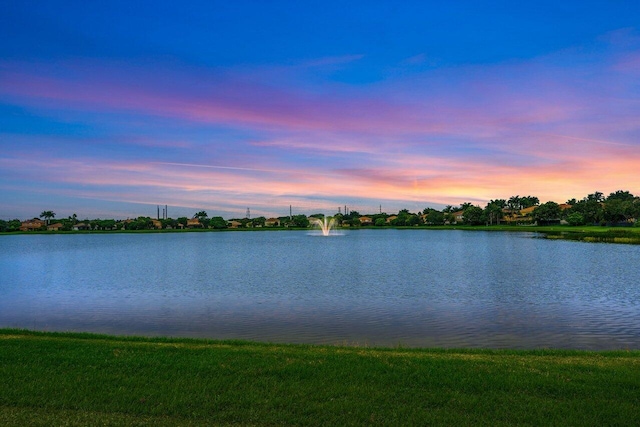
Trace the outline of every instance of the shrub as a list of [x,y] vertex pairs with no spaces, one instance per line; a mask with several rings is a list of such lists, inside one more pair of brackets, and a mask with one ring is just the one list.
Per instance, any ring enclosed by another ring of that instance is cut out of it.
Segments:
[[585,221],[583,215],[579,213],[575,212],[567,216],[566,221],[572,226],[580,226],[585,224]]

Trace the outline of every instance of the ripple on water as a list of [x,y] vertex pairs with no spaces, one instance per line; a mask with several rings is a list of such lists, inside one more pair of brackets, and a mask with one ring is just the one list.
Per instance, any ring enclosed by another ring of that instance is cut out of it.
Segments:
[[351,230],[333,238],[317,239],[305,232],[243,233],[189,233],[137,235],[4,236],[0,251],[0,326],[129,334],[186,336],[306,343],[505,348],[538,348],[547,347],[597,349],[640,348],[640,286],[640,246],[602,245],[531,238],[529,234],[409,230]]

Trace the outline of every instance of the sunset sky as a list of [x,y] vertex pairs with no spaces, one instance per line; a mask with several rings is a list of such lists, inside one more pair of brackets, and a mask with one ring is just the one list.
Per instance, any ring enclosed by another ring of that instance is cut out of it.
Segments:
[[0,219],[30,218],[52,209],[58,217],[119,218],[156,215],[156,205],[169,205],[169,215],[174,218],[205,210],[212,216],[243,217],[249,207],[253,216],[281,216],[290,213],[334,213],[344,204],[362,213],[410,211],[469,202],[483,206],[491,199],[530,195],[560,203],[598,191],[608,194],[619,189],[640,194],[640,1],[433,2],[383,2],[213,1],[191,2],[47,1],[5,0],[0,5]]

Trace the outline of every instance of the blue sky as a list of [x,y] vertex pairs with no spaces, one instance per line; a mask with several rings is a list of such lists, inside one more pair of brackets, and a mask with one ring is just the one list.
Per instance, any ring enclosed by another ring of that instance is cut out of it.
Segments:
[[187,5],[164,2],[47,2],[9,1],[0,8],[0,218],[27,218],[52,209],[60,216],[121,218],[155,214],[156,204],[169,204],[175,217],[205,209],[212,215],[243,216],[248,206],[255,215],[285,215],[292,204],[299,213],[332,212],[345,204],[362,212],[409,210],[469,202],[482,205],[491,199],[528,194],[559,202],[596,191],[607,193],[620,189],[640,193],[637,165],[640,155],[640,31],[640,4],[636,2],[487,2],[357,2],[346,5],[342,2],[191,2]]

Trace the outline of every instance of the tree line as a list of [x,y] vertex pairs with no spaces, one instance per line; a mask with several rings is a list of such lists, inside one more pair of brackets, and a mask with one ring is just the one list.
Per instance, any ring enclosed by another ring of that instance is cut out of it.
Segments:
[[[622,225],[640,217],[640,197],[635,196],[628,191],[619,190],[611,193],[606,198],[602,192],[594,192],[579,200],[572,198],[561,205],[552,201],[541,204],[539,198],[534,196],[513,196],[508,199],[499,199],[491,200],[483,207],[469,203],[464,203],[459,206],[448,206],[442,211],[431,209],[425,209],[426,217],[424,221],[428,224],[458,223],[456,214],[461,214],[463,224],[471,225],[491,225],[505,223],[536,223],[540,225],[552,223],[558,223],[563,221],[570,225],[576,226],[589,224],[600,225]],[[524,210],[528,211],[526,215],[520,215]]]
[[[594,192],[578,200],[574,198],[561,205],[552,201],[541,204],[539,198],[534,196],[513,196],[508,199],[499,199],[491,200],[483,207],[469,202],[456,206],[448,205],[442,210],[427,207],[421,212],[413,213],[404,208],[394,215],[383,213],[362,215],[357,211],[351,211],[347,214],[337,213],[333,217],[340,226],[358,226],[369,225],[377,227],[390,226],[407,226],[456,224],[475,225],[497,225],[507,223],[534,223],[540,225],[562,222],[572,226],[591,224],[596,225],[633,225],[640,216],[640,197],[635,196],[628,191],[619,190],[606,196],[600,192]],[[56,219],[60,231],[70,231],[77,228],[81,224],[86,230],[137,230],[186,228],[194,224],[186,217],[159,219],[143,216],[134,219],[122,220],[107,219],[79,220],[74,214],[68,218]],[[252,218],[234,218],[227,220],[219,216],[209,217],[205,210],[194,213],[192,220],[197,219],[197,228],[224,229],[231,225],[244,228],[266,227],[268,220],[263,216]],[[325,214],[317,213],[309,216],[303,215],[282,216],[277,218],[277,222],[268,226],[285,228],[286,227],[305,228],[310,225],[309,217],[323,218]],[[0,232],[19,231],[23,221],[15,219],[10,221],[0,220]],[[45,220],[41,228],[45,231],[56,215],[54,211],[42,211],[39,217]],[[364,217],[371,221],[362,222]]]

